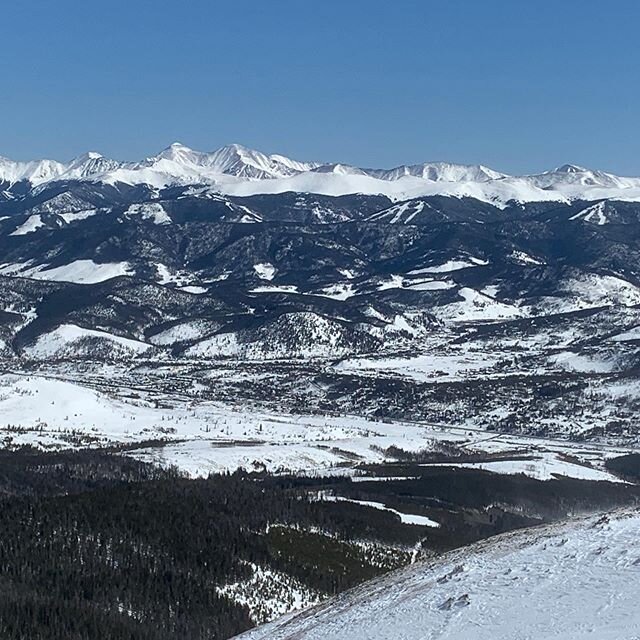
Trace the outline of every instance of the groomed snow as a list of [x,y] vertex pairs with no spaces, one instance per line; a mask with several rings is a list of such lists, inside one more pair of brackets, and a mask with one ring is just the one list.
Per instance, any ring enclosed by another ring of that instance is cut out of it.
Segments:
[[609,221],[605,213],[606,203],[603,201],[589,207],[570,217],[569,220],[582,220],[586,222],[594,222],[598,225],[603,225],[608,223]]
[[590,467],[577,465],[549,453],[537,454],[530,460],[510,460],[473,463],[443,463],[431,464],[422,466],[451,466],[482,469],[496,473],[507,474],[523,474],[539,480],[549,480],[561,476],[584,480],[618,482],[617,478],[608,472]]
[[297,293],[298,291],[297,287],[293,285],[282,285],[278,286],[272,285],[274,286],[260,286],[249,290],[249,293]]

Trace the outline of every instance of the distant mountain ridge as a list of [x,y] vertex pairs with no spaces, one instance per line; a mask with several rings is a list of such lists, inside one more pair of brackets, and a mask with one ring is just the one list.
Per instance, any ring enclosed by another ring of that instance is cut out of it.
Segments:
[[172,186],[207,186],[220,193],[241,196],[270,193],[297,192],[336,196],[353,194],[384,195],[398,201],[424,196],[440,195],[475,198],[482,201],[503,204],[513,201],[524,202],[616,199],[630,201],[640,201],[640,178],[617,176],[613,174],[569,164],[538,174],[519,176],[504,174],[485,166],[437,162],[403,165],[389,169],[363,168],[337,162],[322,163],[297,161],[278,154],[269,155],[238,144],[232,144],[210,152],[201,152],[176,142],[157,154],[140,161],[124,162],[107,158],[96,152],[85,153],[66,164],[52,160],[16,162],[0,156],[0,196],[6,200],[18,198],[49,185],[67,182],[84,182],[160,189]]

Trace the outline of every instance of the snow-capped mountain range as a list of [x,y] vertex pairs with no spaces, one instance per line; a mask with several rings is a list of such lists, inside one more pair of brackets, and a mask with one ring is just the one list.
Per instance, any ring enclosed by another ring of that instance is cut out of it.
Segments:
[[640,201],[640,178],[630,178],[568,164],[539,174],[520,176],[507,175],[481,165],[468,165],[437,162],[400,166],[390,169],[362,168],[340,163],[299,162],[278,154],[269,155],[237,144],[228,145],[212,152],[199,152],[177,142],[155,155],[138,162],[124,162],[107,158],[95,152],[86,153],[66,164],[51,160],[17,162],[0,157],[0,187],[6,199],[51,184],[77,181],[113,185],[146,186],[158,189],[172,186],[199,185],[227,195],[242,196],[271,193],[297,192],[336,196],[360,193],[371,195],[380,194],[398,200],[434,195],[469,197],[498,204],[514,201],[524,202],[616,199],[630,201]]
[[[50,361],[92,361],[103,358],[136,366],[142,360],[182,363],[257,362],[315,362],[321,374],[290,394],[290,377],[284,378],[276,396],[295,407],[315,402],[321,412],[339,403],[353,413],[434,422],[452,420],[505,431],[634,441],[638,436],[640,349],[640,203],[621,200],[639,189],[631,181],[570,166],[529,178],[506,177],[484,168],[440,164],[402,167],[388,173],[339,165],[304,164],[234,146],[208,154],[175,145],[139,163],[120,163],[90,153],[70,163],[3,164],[0,204],[0,359],[35,367]],[[595,192],[618,195],[594,201],[557,202],[569,193],[592,197]],[[570,390],[561,406],[556,389],[565,383]],[[434,193],[406,199],[401,190]],[[453,197],[436,193],[449,190],[478,197]],[[533,202],[504,201],[526,193]],[[312,192],[367,191],[337,195]],[[394,382],[378,387],[378,376]]]

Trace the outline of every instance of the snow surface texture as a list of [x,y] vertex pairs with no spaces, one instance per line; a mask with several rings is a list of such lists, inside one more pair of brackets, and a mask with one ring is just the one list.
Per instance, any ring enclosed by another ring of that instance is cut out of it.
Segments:
[[[437,162],[401,166],[390,169],[365,169],[338,163],[299,162],[277,154],[269,155],[234,143],[210,153],[196,151],[176,142],[158,154],[138,162],[122,162],[106,158],[95,152],[86,153],[67,164],[49,160],[21,163],[0,157],[0,181],[11,184],[27,181],[36,186],[55,181],[80,180],[113,184],[147,185],[158,188],[174,185],[206,185],[222,193],[241,196],[265,193],[303,192],[329,195],[362,194],[384,194],[398,201],[428,195],[444,195],[475,198],[496,204],[512,201],[568,201],[576,199],[596,201],[610,198],[640,202],[640,178],[626,178],[569,164],[537,175],[510,176],[479,165],[465,165]],[[424,205],[406,205],[386,213],[395,221],[407,223],[423,209]],[[576,215],[573,219],[600,224],[609,222],[602,206],[596,205]],[[146,211],[160,224],[164,223],[163,212]],[[32,229],[26,227],[21,233],[27,233]]]
[[416,564],[345,593],[318,607],[288,616],[242,635],[245,640],[361,640],[577,640],[630,640],[640,638],[640,609],[636,606],[640,593],[640,551],[637,544],[640,533],[640,514],[636,511],[622,511],[607,517],[592,517],[567,523],[507,534],[448,554],[433,562]]

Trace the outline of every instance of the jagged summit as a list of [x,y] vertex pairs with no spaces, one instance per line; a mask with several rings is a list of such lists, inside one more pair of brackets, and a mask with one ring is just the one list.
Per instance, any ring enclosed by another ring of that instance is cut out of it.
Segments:
[[0,182],[17,183],[23,181],[27,181],[35,185],[52,180],[56,178],[65,171],[66,166],[59,162],[47,159],[25,162],[17,162],[0,156]]
[[38,186],[48,182],[76,180],[158,188],[174,185],[194,185],[205,186],[227,195],[247,195],[263,193],[303,192],[323,195],[382,194],[397,200],[433,195],[469,197],[492,203],[546,201],[599,200],[605,198],[640,201],[640,178],[628,178],[568,163],[538,174],[515,176],[499,172],[480,164],[473,165],[444,162],[430,162],[402,165],[389,169],[363,168],[339,162],[303,162],[278,154],[268,154],[237,143],[229,144],[210,152],[197,151],[180,142],[175,142],[156,154],[138,162],[122,162],[107,158],[96,152],[88,152],[65,164],[50,160],[16,162],[0,157],[0,184],[4,188],[17,183]]
[[386,180],[396,180],[404,176],[410,176],[417,177],[434,182],[485,182],[508,176],[481,165],[469,165],[444,162],[427,162],[413,165],[402,165],[389,170],[369,170],[371,174]]
[[179,142],[175,142],[168,147],[147,161],[146,165],[153,167],[162,160],[167,160],[189,168],[194,171],[203,171],[207,174],[219,174],[257,180],[287,177],[313,169],[317,165],[310,163],[303,163],[295,161],[280,155],[268,155],[237,143],[229,144],[211,152],[202,152],[194,150]]
[[66,169],[60,176],[61,179],[86,179],[101,175],[117,169],[124,164],[118,161],[107,158],[95,151],[91,151],[77,157],[68,164]]

